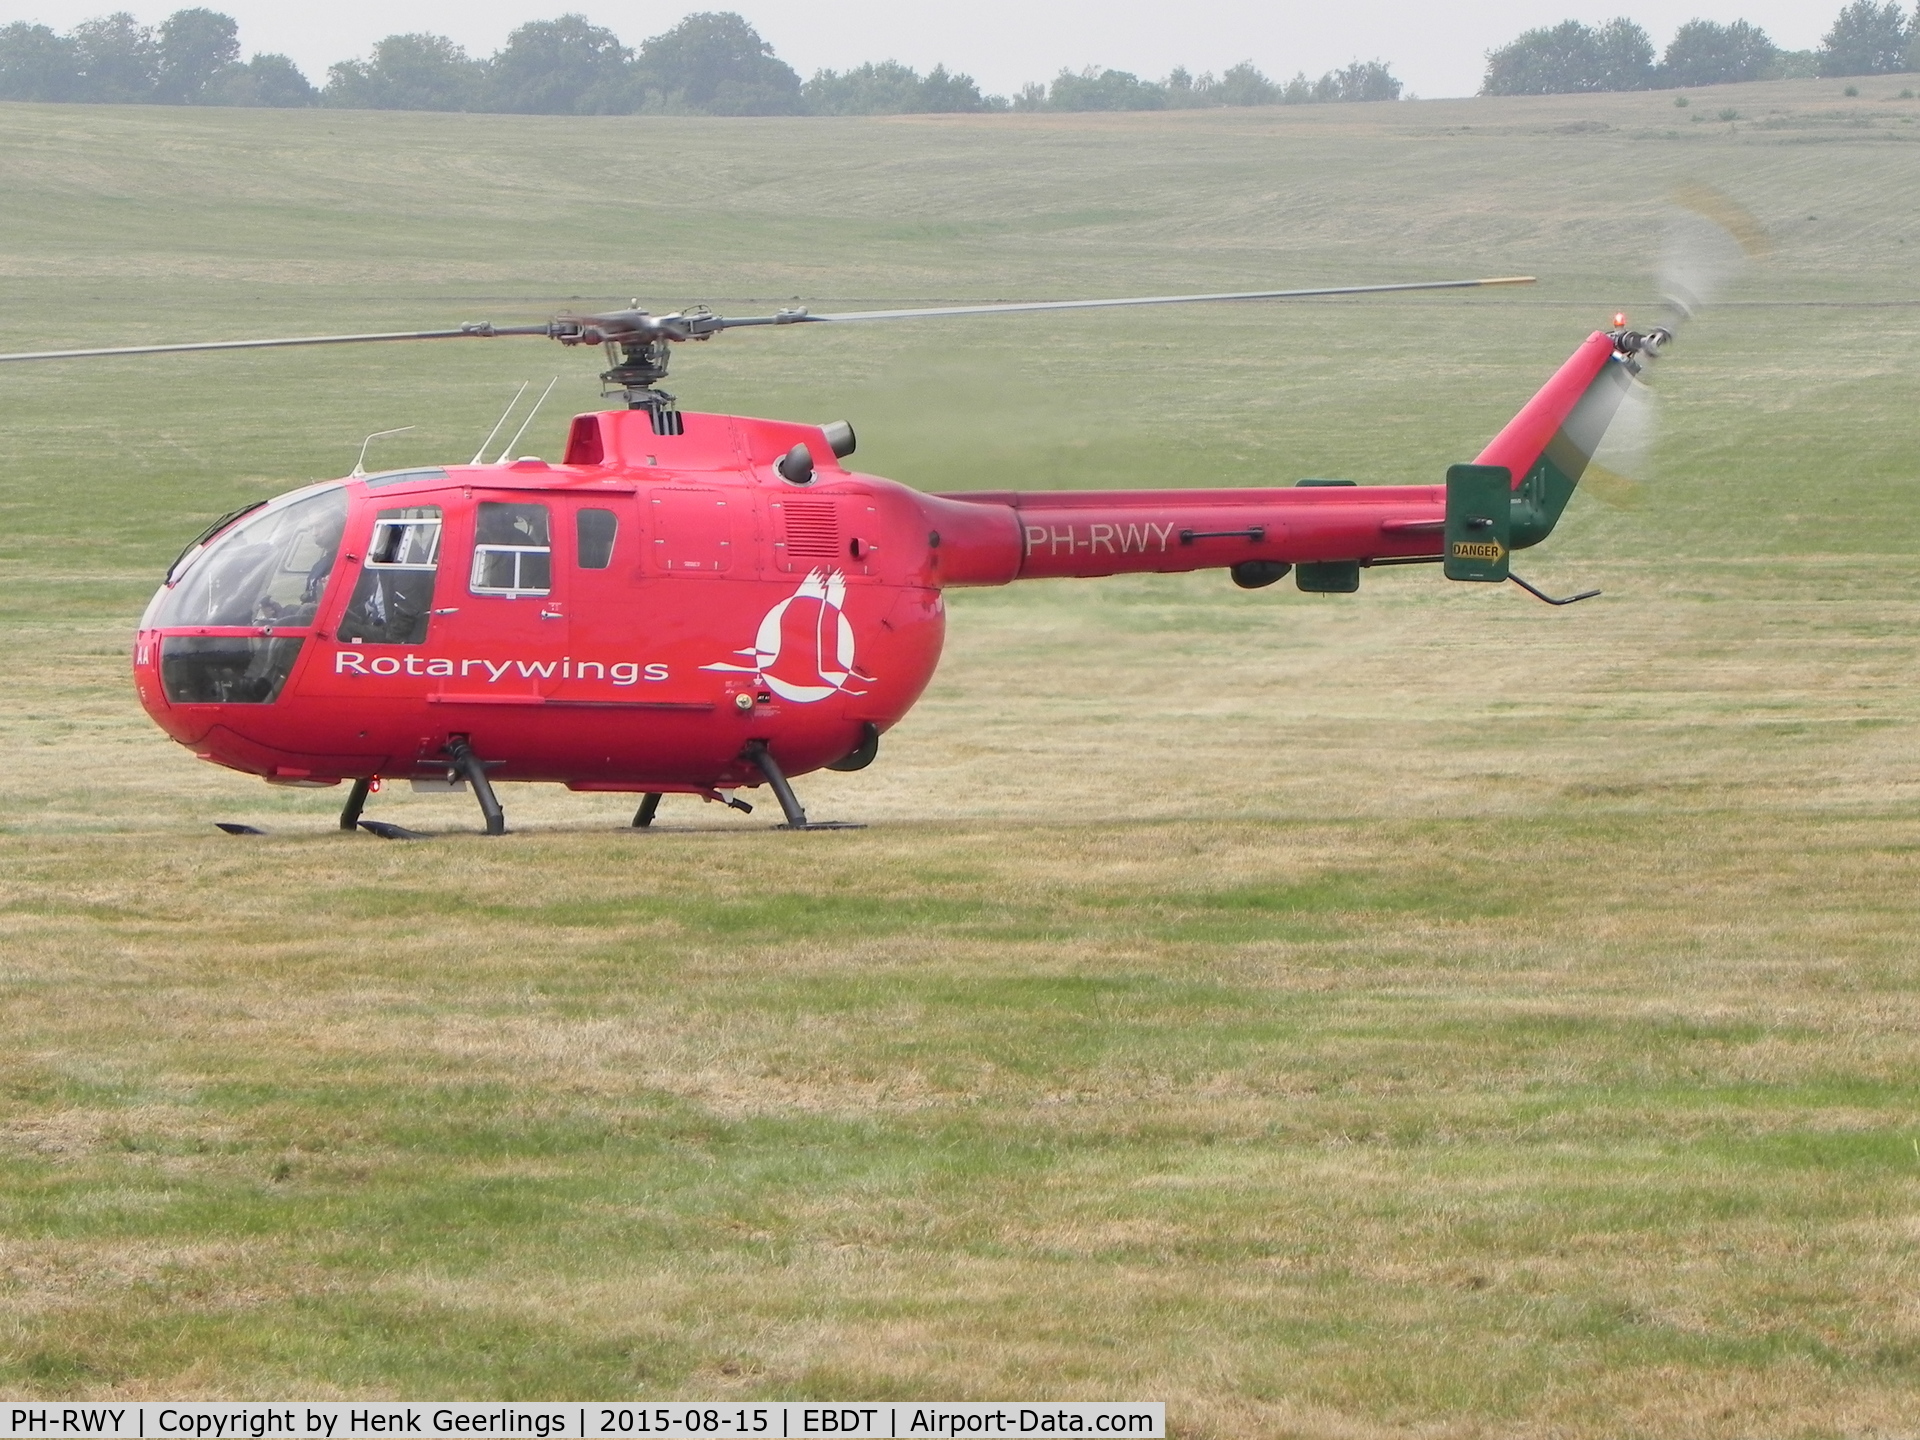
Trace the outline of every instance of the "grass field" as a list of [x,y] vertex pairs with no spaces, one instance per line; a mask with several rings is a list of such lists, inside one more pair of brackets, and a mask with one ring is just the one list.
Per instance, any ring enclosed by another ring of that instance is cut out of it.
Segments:
[[[0,106],[0,350],[536,319],[567,302],[857,305],[1538,273],[1534,293],[726,337],[680,353],[674,387],[689,407],[856,422],[864,467],[927,488],[1433,480],[1471,454],[1615,306],[1647,316],[1663,198],[1675,183],[1717,184],[1762,219],[1775,247],[1660,365],[1668,425],[1637,507],[1579,498],[1528,578],[1608,595],[1569,611],[1407,572],[1368,574],[1359,597],[1237,592],[1219,576],[1037,584],[954,596],[944,670],[870,772],[803,781],[809,809],[873,827],[796,837],[670,800],[663,833],[626,834],[624,801],[508,787],[513,836],[485,841],[463,802],[384,793],[373,812],[450,833],[402,847],[334,831],[337,792],[282,792],[199,764],[147,724],[126,679],[130,626],[180,543],[236,502],[348,469],[362,434],[411,423],[381,463],[464,458],[522,378],[564,377],[527,448],[547,453],[595,392],[592,363],[522,341],[0,368],[0,776],[0,1391],[13,1395],[1163,1398],[1179,1435],[1886,1435],[1920,1430],[1920,107],[1894,78],[1655,95],[1107,116],[701,121]],[[270,839],[229,840],[212,819],[253,820]]]

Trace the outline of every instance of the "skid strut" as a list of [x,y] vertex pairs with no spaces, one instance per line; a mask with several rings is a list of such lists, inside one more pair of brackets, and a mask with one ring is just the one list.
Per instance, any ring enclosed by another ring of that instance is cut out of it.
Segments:
[[810,827],[807,816],[782,769],[772,756],[764,741],[755,740],[748,743],[743,754],[762,771],[780,804],[786,819],[786,829],[804,830]]
[[361,777],[353,781],[350,791],[339,818],[339,828],[350,833],[356,830],[370,792],[372,783],[371,777]]
[[647,828],[651,826],[659,807],[662,797],[660,793],[649,792],[644,795],[631,823],[633,828]]
[[[757,740],[748,742],[741,756],[758,767],[767,780],[781,806],[787,823],[777,828],[800,831],[843,830],[866,828],[860,822],[810,821],[807,816],[783,770],[772,756],[766,743]],[[752,808],[737,800],[727,802],[740,809]]]
[[445,752],[472,787],[485,819],[486,833],[492,837],[506,833],[503,811],[486,774],[484,764],[463,737],[456,736],[448,742]]

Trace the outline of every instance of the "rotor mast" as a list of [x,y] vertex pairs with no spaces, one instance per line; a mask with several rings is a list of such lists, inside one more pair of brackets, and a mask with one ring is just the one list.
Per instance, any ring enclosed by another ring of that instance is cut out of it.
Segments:
[[627,409],[649,411],[656,434],[681,434],[675,396],[656,387],[669,371],[673,344],[689,340],[705,340],[724,329],[808,318],[806,310],[780,311],[774,317],[751,317],[729,320],[700,305],[667,315],[655,315],[641,309],[636,299],[627,310],[584,316],[564,314],[553,319],[545,333],[567,346],[601,344],[610,366],[600,374],[605,397],[621,397]]

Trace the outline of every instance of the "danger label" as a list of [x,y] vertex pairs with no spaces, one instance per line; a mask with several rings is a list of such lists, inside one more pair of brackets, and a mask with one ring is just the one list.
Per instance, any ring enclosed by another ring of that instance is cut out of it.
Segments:
[[1499,561],[1506,553],[1504,547],[1497,542],[1489,541],[1455,541],[1451,547],[1451,554],[1454,559],[1468,560]]

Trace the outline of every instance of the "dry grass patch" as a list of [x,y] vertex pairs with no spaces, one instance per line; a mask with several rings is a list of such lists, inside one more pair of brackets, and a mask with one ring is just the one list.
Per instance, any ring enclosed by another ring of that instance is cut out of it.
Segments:
[[[31,860],[33,908],[55,920],[12,965],[15,1087],[13,1219],[68,1276],[31,1353],[91,1356],[64,1381],[19,1362],[22,1385],[72,1392],[102,1363],[151,1380],[192,1353],[220,1357],[206,1388],[341,1382],[326,1336],[346,1317],[370,1391],[447,1366],[471,1326],[563,1338],[480,1388],[508,1394],[537,1374],[649,1393],[1165,1394],[1200,1434],[1252,1404],[1277,1427],[1324,1407],[1363,1429],[1422,1415],[1470,1434],[1570,1422],[1569,1384],[1601,1430],[1632,1424],[1654,1391],[1750,1395],[1722,1430],[1783,1415],[1775,1381],[1895,1426],[1913,1342],[1903,1215],[1920,1167],[1911,1154],[1913,989],[1901,896],[1913,853],[1884,822],[1802,815],[1791,835],[1722,813],[1587,820],[1049,827],[903,826],[832,838],[836,868],[788,837],[542,835],[418,846],[88,840]],[[193,1316],[184,1350],[83,1302],[128,1289],[89,1257],[193,1236],[153,1315]],[[650,887],[610,897],[606,878],[645,844]],[[126,945],[140,964],[89,975],[80,953]],[[48,1315],[47,1286],[19,1282],[24,1310]],[[1507,892],[1516,853],[1533,878],[1523,903]],[[162,927],[130,897],[173,895]],[[530,855],[546,878],[537,897],[516,884]],[[261,1311],[269,1320],[242,1346],[230,1326]],[[110,884],[84,859],[116,849]],[[273,944],[248,942],[271,910]]]

